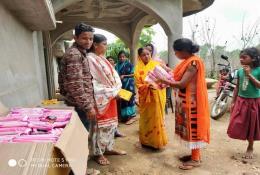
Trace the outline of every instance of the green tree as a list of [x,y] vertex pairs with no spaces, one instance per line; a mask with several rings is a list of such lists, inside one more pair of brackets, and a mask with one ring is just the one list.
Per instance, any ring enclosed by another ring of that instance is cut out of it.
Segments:
[[147,44],[151,43],[152,41],[153,36],[155,35],[155,31],[150,27],[145,27],[142,31],[140,35],[139,40],[138,47],[143,47]]
[[[106,56],[112,56],[115,62],[118,62],[118,60],[117,56],[120,51],[123,50],[127,53],[129,53],[129,49],[127,48],[125,44],[121,39],[117,39],[115,42],[108,44],[107,53],[106,51]],[[129,56],[128,54],[127,56]]]
[[[202,59],[204,59],[204,64],[205,62],[207,76],[211,78],[217,78],[218,73],[218,67],[216,66],[215,72],[212,72],[212,53],[208,48],[212,47],[207,45],[209,44],[205,44],[200,47],[200,50],[199,54]],[[215,64],[219,63],[226,64],[226,62],[225,61],[221,59],[221,55],[223,54],[227,55],[226,50],[225,51],[226,47],[224,46],[220,46],[218,45],[211,49],[215,50],[214,51]]]
[[229,58],[229,60],[234,69],[237,69],[241,66],[240,63],[239,57],[240,51],[239,49],[235,49],[235,50],[228,52],[227,55]]
[[[120,51],[123,50],[128,54],[127,57],[129,57],[129,48],[127,48],[125,44],[122,40],[118,38],[115,42],[108,44],[108,48],[106,54],[106,56],[112,56],[114,59],[116,63],[118,60],[117,56]],[[142,31],[140,35],[139,41],[138,43],[138,47],[143,47],[147,44],[152,42],[152,39],[155,34],[155,31],[150,27],[145,27]]]

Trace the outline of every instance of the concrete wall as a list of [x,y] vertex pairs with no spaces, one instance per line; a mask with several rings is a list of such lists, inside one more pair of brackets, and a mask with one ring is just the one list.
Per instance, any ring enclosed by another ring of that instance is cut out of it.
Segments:
[[59,40],[59,42],[58,40],[54,46],[53,51],[53,63],[54,71],[53,70],[54,77],[54,81],[55,89],[56,91],[59,87],[58,80],[58,60],[56,59],[62,58],[65,52],[65,47],[64,42],[63,40]]
[[0,101],[8,107],[19,106],[32,106],[38,104],[42,99],[47,97],[47,91],[45,70],[45,66],[43,54],[42,41],[41,32],[33,32],[29,30],[22,24],[7,10],[0,4],[0,42],[1,40],[0,50]]

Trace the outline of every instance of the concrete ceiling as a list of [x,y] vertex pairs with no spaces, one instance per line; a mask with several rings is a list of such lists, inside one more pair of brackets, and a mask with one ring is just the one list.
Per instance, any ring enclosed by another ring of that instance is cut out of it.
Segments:
[[82,20],[82,21],[86,20],[91,21],[93,20],[97,22],[101,22],[101,21],[105,23],[107,22],[111,23],[115,22],[128,23],[132,22],[140,16],[144,16],[148,14],[146,14],[135,7],[125,3],[118,0],[82,0],[70,6],[59,11],[56,15],[56,19],[59,20],[69,21]]
[[1,3],[9,10],[19,19],[20,19],[22,23],[30,29],[33,30],[51,30],[56,28],[56,24],[54,11],[50,0],[35,0],[31,1],[25,0],[0,0],[0,4]]
[[[82,21],[99,28],[101,28],[109,31],[106,27],[110,28],[112,32],[116,34],[122,38],[116,31],[121,27],[128,26],[127,35],[132,31],[131,26],[142,19],[146,16],[150,16],[151,20],[147,21],[144,25],[149,26],[161,21],[158,20],[159,13],[157,17],[154,17],[154,13],[149,13],[154,9],[145,7],[147,6],[139,6],[134,4],[138,2],[142,4],[148,3],[151,0],[86,0],[52,0],[54,7],[55,12],[56,20],[63,21],[63,25],[58,25],[59,32],[53,32],[53,37],[55,41],[60,35],[60,33],[64,33],[65,28],[71,30],[76,23]],[[200,11],[206,8],[212,4],[215,0],[183,0],[183,16],[187,16]],[[167,1],[170,6],[171,1]],[[165,0],[159,0],[163,2]],[[174,3],[171,4],[174,5]]]
[[[131,5],[126,3],[119,0],[80,0],[73,4],[68,7],[61,9],[56,15],[57,19],[59,20],[63,19],[67,17],[69,19],[74,19],[77,17],[85,17],[85,18],[98,20],[99,19],[104,19],[104,21],[111,20],[113,20],[112,21],[116,19],[121,21],[122,22],[129,22],[134,20],[140,13],[145,13],[139,9]],[[210,6],[214,1],[215,0],[183,0],[183,16],[187,16],[193,14],[202,10]],[[148,14],[144,14],[142,15],[146,15]]]
[[186,16],[191,15],[200,11],[201,11],[206,8],[213,4],[214,0],[183,0],[183,16]]

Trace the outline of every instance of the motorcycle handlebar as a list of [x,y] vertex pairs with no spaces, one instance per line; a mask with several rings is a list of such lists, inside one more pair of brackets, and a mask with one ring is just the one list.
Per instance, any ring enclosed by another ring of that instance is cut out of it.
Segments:
[[222,66],[226,66],[227,67],[229,65],[221,64],[220,63],[216,65]]
[[227,60],[228,60],[228,57],[224,55],[221,55],[221,58]]

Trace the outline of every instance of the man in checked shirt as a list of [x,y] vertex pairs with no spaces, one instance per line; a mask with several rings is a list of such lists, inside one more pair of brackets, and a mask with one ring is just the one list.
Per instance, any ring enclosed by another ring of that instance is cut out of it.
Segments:
[[[58,79],[59,79],[60,92],[65,98],[65,103],[70,106],[74,106],[76,111],[85,127],[89,131],[90,143],[92,139],[92,131],[95,124],[94,124],[96,116],[96,112],[94,106],[94,96],[92,82],[92,77],[90,73],[88,62],[86,56],[88,51],[91,47],[93,43],[93,38],[94,30],[91,26],[81,23],[75,26],[75,34],[74,38],[75,42],[69,49],[67,49],[60,63],[60,70]],[[92,172],[86,174],[99,174],[97,169]]]
[[94,96],[92,82],[92,77],[90,73],[88,62],[86,58],[87,51],[92,46],[94,29],[90,26],[83,23],[79,23],[75,28],[75,34],[74,38],[75,42],[73,44],[70,48],[66,50],[66,52],[61,60],[60,67],[59,78],[60,92],[65,98],[65,103],[71,106],[75,106],[75,108],[79,116],[87,130],[89,130],[88,125],[88,120],[95,118],[96,113],[94,106],[95,105],[94,100]]

